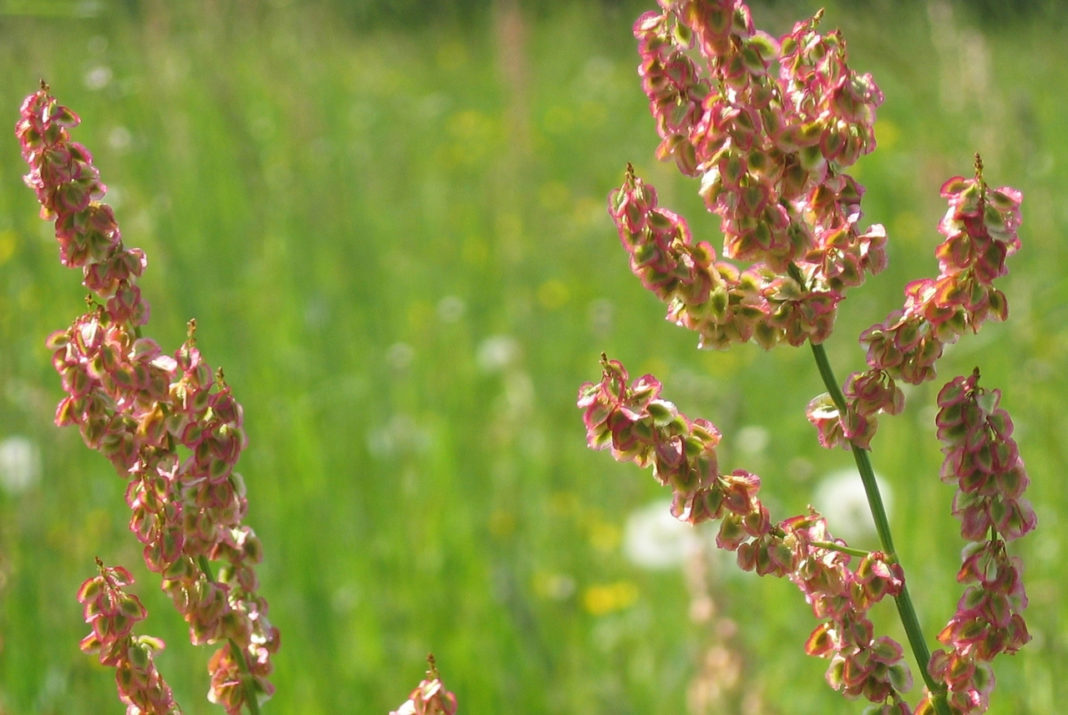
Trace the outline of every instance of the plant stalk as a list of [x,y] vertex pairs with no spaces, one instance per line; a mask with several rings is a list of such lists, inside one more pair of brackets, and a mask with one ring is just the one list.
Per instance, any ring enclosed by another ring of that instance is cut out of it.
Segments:
[[[909,593],[906,579],[900,591],[895,597],[895,603],[910,645],[924,681],[932,696],[933,705],[938,715],[950,715],[944,687],[935,681],[926,670],[931,656],[920,626],[917,614]],[[868,451],[851,442],[851,449],[860,475],[882,548],[888,560],[900,564],[900,560],[894,547],[886,511],[875,477]],[[833,372],[822,344],[809,342],[820,374],[826,388],[838,410],[840,418],[844,418],[847,408],[845,397]]]

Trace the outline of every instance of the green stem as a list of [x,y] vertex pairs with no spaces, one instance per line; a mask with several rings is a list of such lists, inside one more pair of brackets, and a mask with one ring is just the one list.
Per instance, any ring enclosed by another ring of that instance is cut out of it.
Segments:
[[[246,661],[243,649],[232,639],[227,639],[230,649],[244,677],[245,702],[248,707],[250,715],[259,715],[258,701],[252,685],[251,672]],[[214,582],[213,572],[210,563],[206,557],[202,555],[198,557],[198,564],[208,580]]]
[[[933,705],[938,715],[950,715],[944,687],[933,679],[927,671],[927,665],[930,660],[930,651],[924,638],[906,581],[895,599],[896,606],[910,645],[927,688],[933,695]],[[882,548],[888,560],[900,564],[893,542],[884,504],[875,477],[868,452],[851,442],[851,448],[864,488]],[[809,342],[821,377],[842,419],[846,415],[847,407],[845,397],[834,374],[822,345]]]
[[870,555],[871,551],[840,545],[832,542],[813,541],[809,543],[813,547],[857,557],[863,559]]

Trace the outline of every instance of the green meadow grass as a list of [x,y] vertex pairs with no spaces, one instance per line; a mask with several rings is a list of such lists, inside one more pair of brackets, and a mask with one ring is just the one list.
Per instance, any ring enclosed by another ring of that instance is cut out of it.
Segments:
[[[153,3],[79,17],[74,4],[47,3],[50,13],[0,15],[0,112],[13,127],[19,102],[43,78],[85,121],[74,136],[93,151],[128,244],[145,248],[150,263],[142,284],[153,310],[147,333],[173,351],[196,316],[199,346],[243,400],[251,445],[239,465],[249,488],[250,522],[263,540],[262,591],[283,634],[268,712],[385,712],[405,700],[432,650],[464,713],[679,713],[707,633],[690,622],[685,578],[679,570],[646,571],[628,562],[619,549],[626,517],[663,494],[647,474],[587,450],[575,398],[579,383],[597,378],[600,351],[662,378],[668,399],[724,428],[724,465],[758,471],[777,518],[804,510],[821,475],[848,465],[847,454],[820,451],[802,410],[821,388],[807,350],[697,352],[695,337],[662,321],[663,309],[630,275],[604,204],[629,160],[715,244],[718,226],[701,211],[694,187],[651,158],[657,140],[639,89],[630,23],[643,6],[629,2],[540,11],[503,40],[491,12],[471,23],[371,29],[347,24],[316,3]],[[855,334],[900,304],[903,283],[933,273],[942,180],[971,172],[973,151],[983,152],[988,182],[1024,191],[1023,248],[1004,283],[1012,319],[961,340],[939,365],[943,379],[981,366],[985,386],[1003,388],[1029,471],[1041,528],[1014,548],[1025,558],[1032,643],[1019,655],[998,660],[994,713],[1047,713],[1068,697],[1062,534],[1068,296],[1062,88],[1067,84],[1060,17],[1049,14],[983,28],[956,5],[953,22],[933,30],[927,11],[881,2],[863,10],[830,2],[823,24],[844,29],[855,69],[873,72],[887,95],[877,130],[882,150],[859,163],[867,217],[889,227],[891,267],[845,303],[828,351],[841,379],[864,362]],[[117,713],[113,675],[76,649],[86,630],[74,592],[94,571],[93,556],[132,567],[151,616],[143,629],[169,643],[158,662],[188,713],[207,712],[206,650],[194,650],[128,532],[122,484],[107,462],[50,421],[61,391],[42,343],[83,307],[78,275],[59,266],[49,226],[38,219],[13,136],[0,145],[0,438],[21,434],[41,445],[42,478],[22,491],[0,490],[0,713]],[[912,390],[909,413],[882,423],[872,459],[893,491],[895,536],[929,640],[955,610],[960,542],[931,424],[936,384]],[[824,663],[801,652],[814,621],[793,585],[724,571],[717,578],[721,613],[737,622],[746,689],[762,692],[767,712],[860,712],[823,684]],[[758,25],[780,34],[815,3],[755,10]],[[762,428],[770,441],[754,455],[730,440],[740,427]],[[891,608],[877,615],[889,633],[900,634]]]

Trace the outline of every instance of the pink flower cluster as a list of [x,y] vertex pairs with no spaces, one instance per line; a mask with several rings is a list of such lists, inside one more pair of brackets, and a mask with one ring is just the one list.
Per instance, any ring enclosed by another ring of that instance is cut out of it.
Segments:
[[968,329],[975,332],[988,317],[1004,321],[1009,309],[1004,294],[993,286],[993,280],[1007,273],[1006,258],[1019,250],[1020,192],[1010,187],[991,189],[983,181],[981,164],[978,160],[974,179],[952,177],[941,187],[941,196],[948,200],[949,207],[938,228],[945,238],[936,251],[940,270],[938,278],[913,281],[905,287],[905,307],[861,334],[861,342],[867,346],[867,362],[872,369],[880,369],[910,384],[919,384],[935,377],[934,362],[942,355],[943,345],[954,342]]
[[861,333],[861,343],[867,346],[868,371],[851,375],[844,390],[849,409],[840,424],[837,411],[826,397],[816,398],[808,409],[809,419],[818,429],[823,446],[856,444],[867,449],[876,428],[877,413],[897,414],[904,407],[904,398],[894,379],[915,385],[935,378],[935,362],[941,357],[945,345],[955,342],[966,330],[976,331],[988,319],[1004,320],[1009,312],[1005,295],[993,285],[994,279],[1007,274],[1006,258],[1019,250],[1020,192],[1010,187],[990,188],[983,182],[981,161],[976,157],[976,178],[953,177],[942,186],[941,194],[950,204],[938,228],[945,238],[936,250],[940,271],[937,278],[916,280],[906,285],[904,307]]
[[456,715],[458,708],[456,696],[447,690],[441,680],[432,654],[428,658],[429,669],[426,676],[410,694],[409,699],[396,710],[391,711],[389,715]]
[[[977,156],[975,179],[952,178],[941,189],[950,206],[940,224],[939,277],[909,283],[904,307],[862,334],[869,370],[852,374],[840,389],[821,344],[830,334],[844,292],[886,267],[885,233],[881,225],[860,229],[862,187],[843,171],[875,146],[873,126],[882,95],[871,77],[848,69],[844,42],[838,33],[817,34],[820,13],[777,40],[756,30],[742,0],[659,0],[659,10],[643,14],[634,25],[641,59],[638,71],[660,136],[657,158],[673,158],[682,174],[698,178],[705,207],[720,217],[725,258],[750,263],[745,269],[719,258],[708,241],[695,241],[685,218],[658,204],[657,193],[628,166],[622,186],[609,195],[609,209],[635,275],[668,306],[667,319],[700,334],[700,347],[720,348],[752,340],[764,347],[809,343],[828,393],[813,399],[806,412],[823,445],[853,449],[884,552],[860,553],[828,535],[823,518],[813,512],[773,524],[757,496],[760,478],[747,472],[720,473],[715,450],[722,436],[709,421],[687,419],[660,397],[660,382],[648,374],[630,384],[623,366],[602,356],[603,380],[585,384],[578,393],[591,449],[610,448],[616,459],[652,467],[655,478],[674,491],[672,514],[691,523],[719,519],[718,545],[737,552],[742,568],[791,578],[823,622],[811,635],[805,650],[831,660],[827,681],[844,695],[868,697],[881,713],[910,713],[899,694],[912,684],[898,643],[874,636],[867,609],[886,594],[893,596],[928,690],[918,712],[984,709],[994,679],[987,663],[997,652],[1013,652],[1029,638],[1020,613],[1025,603],[1018,561],[1006,556],[1004,542],[1034,528],[1034,512],[1020,496],[1027,480],[996,392],[983,394],[973,382],[952,382],[940,396],[939,435],[947,444],[943,478],[959,483],[954,509],[969,545],[958,579],[969,585],[956,615],[938,637],[949,649],[929,656],[890,536],[890,530],[867,455],[880,413],[899,414],[905,406],[898,380],[916,384],[932,379],[944,346],[990,319],[1006,319],[1008,301],[992,282],[1006,272],[1005,259],[1019,248],[1020,192],[1008,187],[989,189]],[[848,568],[850,554],[863,557],[855,572]]]
[[867,611],[885,596],[897,596],[903,584],[903,572],[880,552],[867,553],[855,571],[848,568],[852,557],[843,551],[846,543],[829,535],[825,520],[814,511],[773,524],[767,510],[757,496],[760,477],[740,469],[727,475],[720,471],[716,451],[721,435],[714,425],[702,419],[690,420],[671,403],[660,398],[661,383],[648,374],[628,384],[629,375],[621,363],[602,357],[602,380],[585,384],[579,389],[578,406],[583,409],[588,443],[592,449],[609,448],[617,461],[629,461],[651,469],[657,481],[673,490],[672,514],[693,524],[719,519],[718,546],[736,552],[739,565],[746,570],[790,578],[804,594],[816,617],[822,620],[805,645],[808,653],[831,660],[826,679],[835,689],[851,697],[863,696],[875,703],[901,702],[899,693],[912,686],[901,646],[888,637],[875,637]]
[[939,411],[936,417],[939,438],[943,443],[945,458],[941,472],[942,481],[957,484],[958,490],[954,503],[954,513],[962,522],[961,536],[973,541],[986,541],[993,531],[1008,541],[1014,540],[1033,530],[1037,524],[1030,502],[1021,496],[1029,483],[1024,464],[1012,435],[1014,427],[1010,416],[1000,405],[1000,390],[984,390],[978,386],[979,375],[977,369],[970,377],[956,377],[944,386],[938,396]]
[[156,668],[152,652],[163,649],[163,641],[151,637],[131,635],[136,623],[145,619],[147,613],[140,599],[126,592],[124,587],[134,582],[132,575],[123,567],[106,567],[97,559],[99,574],[83,583],[78,592],[78,601],[83,604],[85,621],[91,625],[93,631],[80,642],[80,648],[87,653],[96,653],[101,664],[115,668],[119,695],[129,715],[141,713],[180,713],[172,692]]
[[[790,578],[802,591],[817,617],[826,620],[815,628],[804,645],[807,654],[831,659],[826,675],[827,683],[835,690],[850,698],[863,697],[872,702],[899,709],[905,705],[901,695],[912,688],[912,676],[904,660],[904,652],[900,644],[888,636],[875,636],[873,623],[868,616],[869,609],[884,597],[899,595],[904,582],[904,574],[898,564],[890,562],[882,552],[870,552],[863,557],[854,572],[848,568],[851,557],[841,552],[809,546],[806,557],[798,562]],[[794,517],[783,524],[798,538],[803,534],[805,544],[845,543],[830,536],[824,519],[813,514]]]
[[67,131],[81,121],[75,113],[56,102],[44,87],[23,101],[15,131],[20,143],[23,157],[31,169],[23,179],[34,191],[41,206],[41,218],[54,221],[61,261],[65,266],[83,268],[83,284],[107,302],[108,313],[117,321],[137,326],[147,323],[149,311],[135,282],[146,266],[145,254],[139,249],[123,249],[119,230],[110,206],[99,202],[107,192],[85,146],[71,140]]
[[641,58],[639,73],[662,139],[657,156],[674,158],[683,174],[699,177],[705,205],[720,217],[726,257],[753,263],[746,272],[716,260],[708,244],[693,245],[685,222],[672,212],[657,208],[654,191],[641,185],[629,170],[624,185],[610,196],[610,209],[635,271],[643,274],[643,283],[669,304],[669,320],[700,332],[703,347],[721,348],[754,338],[766,349],[781,341],[796,345],[822,342],[830,333],[844,289],[862,283],[865,275],[885,268],[885,233],[881,225],[859,230],[861,188],[843,169],[874,148],[873,124],[882,96],[870,75],[857,75],[847,67],[844,43],[836,33],[821,35],[814,30],[819,18],[800,23],[778,41],[754,29],[748,8],[739,0],[661,0],[661,11],[643,14],[634,25]]
[[1001,653],[1014,653],[1031,639],[1021,613],[1028,603],[1021,577],[1020,559],[1007,555],[1006,544],[1035,529],[1038,520],[1029,501],[1022,495],[1030,481],[1012,435],[1013,424],[1007,412],[1000,407],[1000,391],[980,389],[978,369],[971,376],[954,378],[939,392],[936,422],[945,457],[941,479],[957,486],[953,509],[961,524],[961,534],[968,541],[956,579],[967,586],[955,613],[937,639],[949,649],[934,652],[929,668],[933,677],[947,686],[949,703],[961,713],[985,712],[995,678],[988,662]]
[[[242,410],[221,375],[204,362],[194,340],[195,323],[191,322],[188,341],[171,357],[153,340],[139,336],[149,311],[135,282],[146,265],[143,251],[125,248],[111,208],[100,202],[105,191],[88,150],[70,140],[68,130],[79,122],[77,115],[59,105],[44,87],[24,101],[16,130],[30,173],[25,177],[42,205],[42,216],[54,220],[62,263],[83,269],[84,283],[104,305],[95,303],[66,330],[51,335],[47,341],[66,394],[55,412],[58,425],[77,425],[86,444],[104,454],[127,481],[126,500],[131,512],[130,529],[142,543],[145,563],[162,577],[162,586],[189,625],[192,643],[224,643],[210,660],[211,686],[209,697],[232,713],[271,695],[271,655],[279,648],[279,632],[268,622],[266,601],[260,596],[254,566],[262,559],[262,546],[250,527],[242,523],[247,511],[244,480],[233,468],[246,444]],[[212,576],[210,562],[222,562],[217,577]]]
[[668,305],[668,320],[699,333],[701,348],[726,348],[732,343],[754,340],[767,350],[782,341],[797,346],[811,340],[821,343],[831,332],[840,295],[828,290],[806,290],[794,276],[776,274],[763,264],[756,264],[743,271],[727,261],[717,261],[714,249],[708,242],[694,243],[688,226],[682,216],[658,206],[656,190],[634,175],[632,168],[628,167],[623,186],[610,198],[610,210],[630,259],[631,268],[644,285]]

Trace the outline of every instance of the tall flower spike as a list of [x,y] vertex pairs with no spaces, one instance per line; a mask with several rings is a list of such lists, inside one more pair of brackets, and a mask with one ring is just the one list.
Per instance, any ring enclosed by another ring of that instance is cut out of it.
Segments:
[[806,653],[830,660],[827,679],[832,687],[850,697],[865,697],[874,702],[901,702],[900,693],[910,688],[911,676],[903,661],[903,648],[889,638],[875,637],[866,612],[883,597],[899,593],[904,581],[900,566],[888,562],[883,554],[875,552],[865,557],[855,571],[849,568],[850,556],[839,550],[845,543],[830,536],[824,519],[813,511],[775,524],[758,496],[760,477],[741,469],[727,474],[720,472],[716,450],[721,432],[705,420],[691,420],[660,396],[661,384],[649,374],[631,382],[623,365],[602,355],[602,380],[581,386],[577,405],[583,410],[589,446],[594,449],[609,448],[616,459],[652,468],[656,480],[673,491],[672,515],[691,524],[719,520],[718,547],[735,552],[740,568],[762,575],[787,576],[801,591],[820,622],[806,644]]
[[[142,544],[145,565],[161,575],[163,588],[189,626],[191,642],[221,644],[209,664],[212,682],[209,698],[234,713],[246,707],[258,713],[258,702],[271,694],[271,657],[279,646],[279,632],[267,619],[267,603],[259,594],[254,568],[263,555],[259,540],[243,520],[247,511],[244,480],[233,468],[246,444],[242,410],[223,379],[202,358],[194,340],[195,324],[191,322],[187,342],[171,357],[154,341],[139,335],[150,311],[136,283],[147,263],[143,251],[125,247],[111,208],[102,202],[106,189],[87,149],[71,140],[69,131],[81,121],[72,111],[58,104],[44,85],[22,103],[16,131],[29,171],[25,179],[40,201],[42,217],[53,220],[62,264],[82,268],[83,284],[93,292],[88,311],[75,319],[71,326],[50,336],[47,342],[66,395],[56,408],[56,425],[77,425],[86,444],[106,456],[127,483],[125,497],[131,512],[130,529]],[[112,658],[121,678],[142,677],[120,659]],[[221,563],[218,579],[211,574],[212,561]]]
[[980,389],[978,368],[970,376],[954,378],[939,392],[936,422],[945,457],[942,470],[942,480],[957,485],[953,511],[961,522],[961,534],[970,542],[964,549],[958,581],[967,585],[955,613],[937,638],[947,649],[934,652],[929,668],[934,675],[948,687],[950,703],[964,712],[984,712],[995,680],[989,664],[999,653],[1014,653],[1031,639],[1021,612],[1027,607],[1020,560],[1007,554],[1006,543],[1022,536],[1035,528],[1038,522],[1030,503],[1022,495],[1030,481],[1012,435],[1014,423],[1000,404],[1000,391]]
[[1029,502],[1022,495],[1030,481],[1016,443],[1012,438],[1013,424],[1009,415],[1000,405],[1000,390],[984,390],[978,386],[979,372],[977,368],[969,378],[957,377],[944,386],[938,396],[939,411],[936,418],[939,439],[943,442],[944,459],[941,476],[944,482],[957,484],[958,488],[954,503],[954,513],[962,522],[962,536],[973,541],[985,541],[992,531],[1007,541],[1017,539],[1035,528],[1037,520]]
[[[886,267],[885,233],[881,225],[860,228],[862,187],[844,170],[875,147],[874,114],[884,98],[871,77],[850,71],[840,33],[817,33],[821,12],[777,40],[757,31],[742,0],[659,0],[659,10],[643,14],[634,25],[640,58],[639,73],[660,138],[657,157],[674,160],[682,174],[700,179],[699,196],[719,219],[724,238],[721,254],[748,267],[718,259],[710,244],[695,240],[684,218],[658,204],[656,192],[637,178],[629,164],[622,186],[609,195],[609,209],[636,276],[668,306],[667,319],[700,333],[700,347],[722,348],[755,339],[762,347],[809,342],[828,393],[811,401],[807,413],[825,447],[840,445],[853,450],[885,553],[869,553],[854,572],[846,564],[857,551],[830,537],[815,511],[773,525],[756,496],[759,478],[744,471],[722,474],[715,458],[720,435],[708,422],[688,419],[660,397],[660,382],[648,375],[631,383],[623,366],[602,356],[602,380],[582,386],[579,396],[591,449],[610,448],[617,459],[652,467],[655,478],[674,490],[673,514],[692,523],[719,518],[718,546],[734,550],[743,569],[789,576],[801,589],[821,622],[805,646],[809,653],[831,659],[827,682],[850,697],[863,695],[876,703],[870,712],[909,713],[900,694],[911,681],[896,642],[874,636],[866,609],[885,595],[892,595],[929,691],[917,712],[949,713],[948,707],[984,707],[993,679],[985,658],[1020,646],[1028,637],[1019,613],[1025,603],[1018,565],[996,545],[1034,528],[1033,510],[1018,494],[1026,480],[1004,417],[994,408],[959,441],[949,441],[943,476],[960,482],[954,508],[966,537],[977,539],[958,576],[968,586],[957,613],[938,638],[952,650],[930,656],[893,546],[891,533],[867,453],[881,413],[900,413],[905,403],[898,379],[915,384],[931,379],[944,346],[987,319],[1007,317],[1007,300],[991,281],[1005,272],[1004,259],[1018,248],[1019,191],[988,188],[977,156],[974,181],[956,177],[941,187],[950,207],[938,228],[946,238],[937,251],[940,276],[908,284],[904,308],[862,334],[869,370],[852,374],[842,390],[822,349],[845,291]],[[952,395],[945,395],[946,438],[959,426]]]
[[986,319],[1004,320],[1008,314],[1007,300],[1002,292],[993,286],[993,280],[1007,273],[1005,259],[1019,249],[1020,192],[1010,187],[989,188],[983,179],[981,159],[977,155],[975,178],[952,177],[942,185],[941,194],[950,205],[937,230],[946,237],[936,250],[940,272],[937,278],[913,281],[906,286],[904,307],[862,333],[860,342],[867,347],[867,361],[871,371],[883,371],[891,377],[913,384],[919,384],[935,377],[934,363],[941,356],[944,346],[954,342],[968,329],[975,333]]
[[861,333],[860,341],[867,349],[868,371],[850,374],[844,389],[848,409],[843,417],[825,395],[814,399],[807,410],[808,419],[819,431],[821,445],[849,447],[853,444],[867,449],[876,430],[878,414],[898,414],[904,407],[904,396],[896,381],[918,384],[935,378],[935,364],[947,346],[969,330],[975,333],[986,319],[1006,320],[1009,308],[1004,294],[993,286],[994,279],[1007,274],[1005,259],[1019,249],[1020,192],[1010,187],[990,188],[983,181],[981,157],[975,156],[975,178],[953,177],[942,185],[941,193],[950,205],[938,228],[945,238],[935,251],[940,270],[939,277],[911,281],[905,288],[905,306]]
[[43,82],[41,89],[24,100],[15,130],[23,157],[30,169],[24,180],[34,191],[41,206],[41,218],[53,220],[62,263],[69,267],[80,267],[83,271],[83,284],[106,302],[110,316],[115,322],[138,326],[148,322],[148,308],[135,284],[147,264],[141,249],[128,249],[123,246],[120,232],[111,208],[101,202],[106,192],[90,153],[86,148],[70,139],[69,130],[80,124],[80,119],[73,111],[57,103]]

